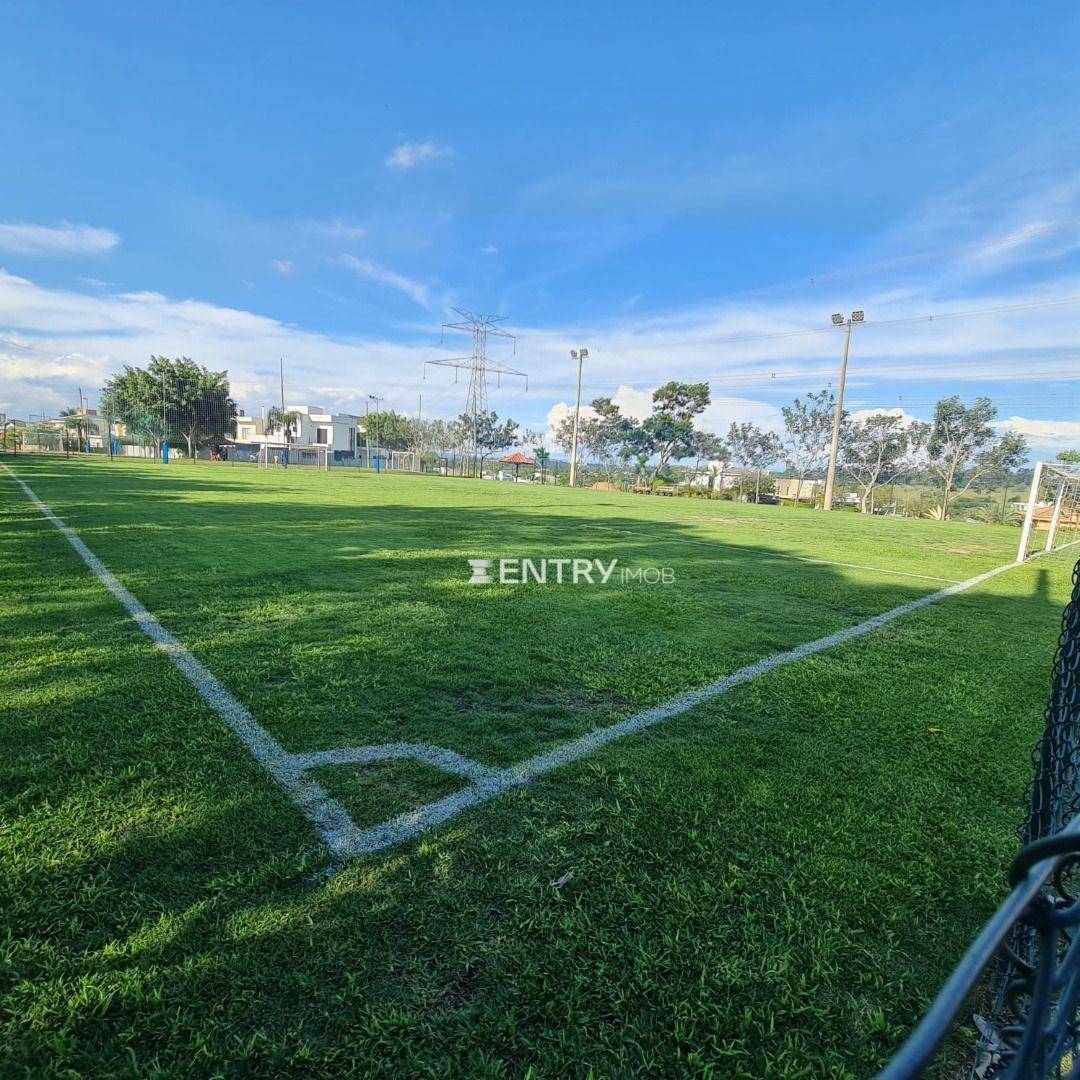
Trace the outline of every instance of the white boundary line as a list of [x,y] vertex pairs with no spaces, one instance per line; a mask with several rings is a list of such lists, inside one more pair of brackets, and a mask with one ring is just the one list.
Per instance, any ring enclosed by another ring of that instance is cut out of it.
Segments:
[[[602,727],[503,769],[490,768],[447,749],[406,743],[336,749],[291,755],[249,714],[219,681],[117,580],[76,534],[1,460],[0,465],[48,520],[63,535],[102,584],[118,599],[141,629],[170,660],[314,825],[335,857],[348,859],[370,854],[410,840],[468,810],[561,767],[588,756],[612,742],[637,733],[712,700],[761,675],[864,636],[904,616],[969,589],[1021,564],[1014,561],[914,600],[839,631],[755,662],[702,688],[684,693],[614,724]],[[471,781],[465,788],[370,828],[359,829],[342,806],[306,775],[309,770],[331,766],[413,758]]]
[[19,485],[30,500],[51,524],[64,536],[91,571],[125,608],[139,627],[169,659],[304,814],[314,825],[329,848],[336,853],[344,853],[355,840],[357,829],[344,807],[328,796],[321,786],[306,777],[304,762],[290,753],[258,723],[229,692],[135,597],[101,562],[70,527],[66,525],[6,463],[0,461],[0,466]]

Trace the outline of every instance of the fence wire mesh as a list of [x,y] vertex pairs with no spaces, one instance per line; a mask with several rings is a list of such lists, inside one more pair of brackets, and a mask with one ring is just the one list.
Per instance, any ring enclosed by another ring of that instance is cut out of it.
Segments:
[[1037,463],[1028,500],[1025,505],[1019,559],[1023,560],[1040,551],[1059,549],[1066,546],[1080,538],[1080,467],[1049,462]]
[[[1053,667],[1051,694],[1045,712],[1044,731],[1033,753],[1033,779],[1029,790],[1028,811],[1018,832],[1022,846],[1059,834],[1080,812],[1080,561],[1074,566],[1072,596],[1065,609]],[[1013,1073],[1011,1067],[1028,1025],[1032,991],[1039,972],[1049,965],[1064,976],[1074,936],[1073,930],[1064,925],[1049,957],[1045,954],[1047,937],[1040,935],[1038,918],[1017,921],[1006,949],[991,975],[991,1007],[988,1016],[975,1018],[980,1033],[971,1074],[981,1080]],[[1074,1007],[1066,1003],[1070,990],[1063,977],[1054,992],[1059,998],[1058,1024],[1067,1052],[1057,1056],[1047,1075],[1062,1076],[1076,1075],[1075,1066],[1080,1058],[1080,1029]],[[1066,863],[1045,887],[1035,907],[1043,912],[1059,912],[1076,903],[1078,862],[1074,859]]]

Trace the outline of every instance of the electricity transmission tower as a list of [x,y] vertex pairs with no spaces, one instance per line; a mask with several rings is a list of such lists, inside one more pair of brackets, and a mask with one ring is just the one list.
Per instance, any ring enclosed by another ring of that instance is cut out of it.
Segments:
[[465,449],[468,460],[475,462],[477,451],[477,416],[487,410],[487,376],[494,373],[498,387],[503,375],[525,378],[525,389],[528,390],[528,375],[524,372],[487,358],[487,340],[489,336],[505,338],[515,342],[516,356],[516,337],[497,325],[504,318],[480,314],[463,309],[453,308],[463,321],[443,324],[442,332],[451,331],[472,334],[473,350],[470,356],[447,358],[425,362],[425,373],[427,365],[454,368],[456,383],[458,370],[468,371],[469,381],[464,413],[470,421],[465,433],[466,439]]

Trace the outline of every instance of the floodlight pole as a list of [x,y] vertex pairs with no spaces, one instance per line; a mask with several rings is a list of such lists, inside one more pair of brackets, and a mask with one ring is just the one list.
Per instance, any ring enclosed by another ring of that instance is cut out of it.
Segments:
[[845,325],[845,337],[831,441],[829,460],[824,497],[824,510],[833,510],[834,492],[841,427],[842,423],[844,398],[853,320],[862,321],[863,312],[857,311],[844,321],[842,316],[835,315],[831,316],[835,325]]
[[577,386],[571,454],[570,476],[569,483],[571,487],[576,486],[577,478],[578,447],[583,360],[588,357],[588,350],[583,348],[579,350],[570,350],[570,356],[578,360]]
[[[376,440],[376,460],[378,463],[379,457],[378,451],[379,449],[379,429],[378,425],[379,411],[379,406],[380,402],[385,400],[385,398],[375,394],[369,394],[367,398],[375,403],[375,411],[376,421],[375,426]],[[368,467],[371,465],[369,452],[369,458]]]

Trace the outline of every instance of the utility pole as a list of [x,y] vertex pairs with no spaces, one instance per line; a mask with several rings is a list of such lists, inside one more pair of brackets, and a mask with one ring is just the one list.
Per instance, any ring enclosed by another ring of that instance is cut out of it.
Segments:
[[578,444],[583,360],[589,356],[587,348],[582,348],[578,350],[570,350],[570,356],[578,362],[576,402],[575,408],[571,455],[569,487],[576,486],[577,478]]
[[853,323],[863,323],[865,316],[864,310],[855,310],[846,321],[842,314],[833,314],[831,318],[834,325],[845,325],[845,336],[831,443],[824,498],[824,510],[832,510],[839,445],[849,353]]

